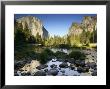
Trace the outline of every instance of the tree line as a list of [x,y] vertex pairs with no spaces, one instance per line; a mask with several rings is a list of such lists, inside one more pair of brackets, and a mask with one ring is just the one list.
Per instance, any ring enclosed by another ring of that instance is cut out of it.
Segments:
[[33,36],[27,26],[25,29],[23,29],[22,24],[19,23],[19,24],[15,22],[15,28],[14,39],[15,45],[26,44],[26,43],[41,44],[43,46],[54,47],[58,47],[59,45],[62,46],[62,45],[65,46],[63,45],[72,46],[70,47],[74,46],[78,46],[80,44],[84,45],[88,45],[90,43],[96,43],[97,41],[97,30],[94,29],[93,32],[87,31],[86,32],[84,27],[83,30],[81,34],[77,35],[72,34],[68,34],[64,36],[60,37],[62,36],[58,36],[54,35],[53,37],[51,36],[46,37],[48,38],[42,38],[41,35],[40,36],[38,32],[36,35],[37,36]]

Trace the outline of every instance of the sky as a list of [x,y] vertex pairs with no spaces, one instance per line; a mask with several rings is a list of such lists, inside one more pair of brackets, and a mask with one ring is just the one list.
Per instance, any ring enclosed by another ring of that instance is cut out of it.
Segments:
[[82,20],[84,16],[96,16],[96,14],[15,14],[14,17],[15,15],[15,19],[16,19],[26,16],[32,16],[36,17],[41,20],[41,21],[43,24],[43,25],[48,32],[49,32],[50,36],[59,35],[59,36],[63,36],[67,34],[70,27],[73,22],[80,23],[81,23]]

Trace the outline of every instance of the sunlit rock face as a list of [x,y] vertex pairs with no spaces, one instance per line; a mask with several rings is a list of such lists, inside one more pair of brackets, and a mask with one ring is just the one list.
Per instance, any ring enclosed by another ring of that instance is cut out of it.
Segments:
[[82,23],[82,27],[87,29],[84,30],[88,31],[93,32],[93,30],[96,30],[97,26],[96,22],[97,24],[97,17],[95,16],[85,16],[83,19]]
[[49,37],[48,36],[48,32],[44,27],[41,21],[39,21],[41,20],[37,18],[32,16],[24,16],[26,17],[22,17],[16,20],[16,22],[21,24],[22,25],[22,29],[25,29],[30,30],[31,34],[34,36],[38,35],[37,34],[37,33],[43,38]]
[[96,25],[97,21],[97,17],[95,16],[85,16],[81,22],[82,23],[72,23],[71,27],[69,29],[69,34],[71,35],[72,34],[77,35],[81,34],[85,29],[86,33],[87,31],[92,32],[95,30],[97,30],[97,23]]
[[69,34],[72,35],[70,34],[78,35],[82,33],[83,29],[82,29],[80,24],[78,23],[72,23],[72,24],[69,30]]

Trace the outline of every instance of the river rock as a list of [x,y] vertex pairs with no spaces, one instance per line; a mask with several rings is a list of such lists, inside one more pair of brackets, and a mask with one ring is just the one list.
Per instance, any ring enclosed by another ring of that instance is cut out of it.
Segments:
[[57,75],[59,71],[57,69],[53,68],[54,69],[50,69],[48,72],[49,76],[50,75],[56,76]]
[[84,72],[89,72],[89,67],[84,67]]
[[76,66],[80,66],[81,64],[81,60],[76,60],[75,63]]
[[26,73],[21,73],[21,76],[26,76]]
[[28,71],[26,75],[28,75],[28,76],[32,74],[29,72]]
[[15,62],[14,65],[14,69],[18,69],[23,67],[25,64],[24,62],[20,61],[19,62]]
[[97,66],[95,62],[90,62],[86,63],[87,66],[93,69],[97,67],[95,66]]
[[69,65],[65,62],[64,62],[58,66],[61,68],[67,68],[68,66]]
[[57,57],[57,61],[62,62],[63,62],[63,60],[58,58]]
[[70,64],[70,66],[71,70],[75,69],[75,68],[74,64]]
[[52,62],[56,62],[56,59],[52,59]]
[[85,66],[85,61],[84,60],[80,62],[80,66]]
[[68,62],[68,59],[65,59],[64,62]]
[[83,68],[82,67],[78,67],[77,70],[79,73],[83,72]]
[[67,60],[69,61],[67,62],[71,63],[75,63],[75,59],[73,58],[71,58]]
[[49,66],[52,68],[57,68],[57,65],[53,64]]
[[42,69],[41,71],[37,71],[34,75],[35,76],[46,76],[46,71],[45,73]]
[[43,70],[46,72],[48,72],[48,69]]
[[60,72],[65,73],[65,70],[61,70]]
[[42,65],[35,67],[39,70],[43,69],[49,66],[45,64],[46,65]]
[[93,73],[90,74],[93,76],[97,76],[97,70],[94,70]]

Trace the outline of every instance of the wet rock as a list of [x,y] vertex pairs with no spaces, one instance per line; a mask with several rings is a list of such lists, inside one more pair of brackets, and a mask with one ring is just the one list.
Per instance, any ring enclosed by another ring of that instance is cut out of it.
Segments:
[[62,62],[64,61],[61,59],[57,59],[57,61]]
[[46,76],[46,71],[45,73],[42,69],[41,71],[37,71],[34,75],[35,76]]
[[26,72],[22,73],[21,72],[21,76],[28,76],[32,74],[30,72],[24,73]]
[[97,70],[97,67],[94,67],[94,70]]
[[52,59],[52,62],[56,62],[56,59]]
[[63,72],[62,76],[66,76]]
[[23,72],[22,74],[21,72],[21,76],[28,76],[32,74],[29,72],[25,73],[27,72]]
[[61,70],[60,72],[65,73],[65,70]]
[[14,64],[14,68],[15,70],[23,67],[25,64],[25,63],[21,61],[19,62],[15,62]]
[[68,62],[68,59],[65,59],[64,62]]
[[93,73],[90,74],[93,76],[97,76],[97,70],[94,70]]
[[68,66],[69,65],[65,62],[64,62],[58,66],[61,68],[67,68]]
[[35,67],[39,70],[43,69],[49,66],[45,64],[46,65],[42,65]]
[[78,67],[77,70],[79,73],[83,72],[83,68],[82,67]]
[[32,74],[29,72],[26,73],[27,77],[28,76]]
[[28,59],[27,64],[30,64],[31,62],[32,61]]
[[89,67],[84,67],[84,72],[89,72]]
[[76,60],[75,63],[76,66],[80,66],[81,62],[80,60]]
[[26,60],[24,60],[23,63],[25,64],[29,61]]
[[26,76],[28,74],[24,73],[21,73],[21,76]]
[[57,65],[53,64],[49,66],[52,68],[57,68]]
[[95,62],[90,62],[86,63],[87,66],[93,69],[97,67],[95,66],[97,66]]
[[25,70],[21,69],[19,69],[20,72],[21,70],[21,72]]
[[75,69],[75,68],[74,64],[70,64],[70,66],[71,70]]
[[50,69],[48,72],[49,76],[50,75],[56,76],[57,75],[59,71],[56,69]]
[[67,62],[71,63],[75,63],[75,59],[73,58],[67,60],[69,61]]
[[60,70],[61,70],[61,68],[57,68]]
[[48,72],[48,69],[43,70],[46,72]]
[[85,61],[84,60],[80,62],[80,66],[85,66]]

